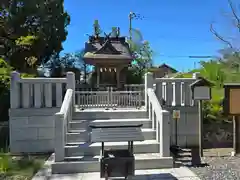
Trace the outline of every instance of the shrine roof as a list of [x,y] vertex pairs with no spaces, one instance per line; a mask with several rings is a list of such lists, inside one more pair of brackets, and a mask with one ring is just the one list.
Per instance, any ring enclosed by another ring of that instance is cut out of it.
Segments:
[[90,36],[89,39],[89,41],[85,43],[85,53],[84,58],[97,58],[116,59],[124,59],[128,60],[133,59],[130,51],[129,44],[126,42],[125,37],[111,37],[105,38],[107,37],[101,37],[95,38],[94,36]]
[[177,70],[168,65],[164,63],[157,68],[164,68],[164,67],[169,69],[174,72],[179,72]]

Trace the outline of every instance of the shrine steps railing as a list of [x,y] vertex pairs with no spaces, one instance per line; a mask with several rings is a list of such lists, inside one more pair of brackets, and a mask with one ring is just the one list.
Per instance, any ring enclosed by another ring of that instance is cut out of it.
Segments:
[[156,129],[156,140],[160,143],[159,152],[161,157],[170,157],[170,149],[169,151],[170,143],[170,113],[162,108],[158,100],[153,88],[148,88],[147,91],[149,119],[152,121],[152,127],[155,131]]
[[72,119],[73,109],[73,104],[74,94],[72,89],[68,89],[65,95],[61,108],[59,112],[55,114],[55,162],[59,162],[64,160],[65,156],[65,152],[66,138],[68,130],[69,123]]

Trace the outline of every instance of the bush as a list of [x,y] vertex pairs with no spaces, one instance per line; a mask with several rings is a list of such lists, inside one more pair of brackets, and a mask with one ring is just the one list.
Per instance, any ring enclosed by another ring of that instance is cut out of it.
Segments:
[[[0,122],[4,122],[9,120],[8,109],[9,111],[10,105],[10,76],[13,69],[13,68],[8,65],[4,60],[0,58],[0,118]],[[6,127],[4,127],[0,128],[0,137],[1,135],[0,147],[3,147],[8,146],[9,140],[9,129],[7,125]],[[21,77],[34,77],[34,75],[28,74],[23,74],[25,73],[21,74]]]
[[143,82],[143,74],[145,73],[141,73],[139,72],[135,69],[129,69],[125,71],[126,73],[126,84],[142,84]]
[[12,70],[12,68],[2,59],[0,59],[0,113],[1,119],[0,121],[7,121],[8,119],[8,110],[10,106],[10,95],[9,91],[10,83],[10,74]]
[[[13,70],[13,68],[8,65],[4,60],[0,58],[0,117],[1,115],[0,121],[8,121],[8,110],[10,106],[10,77],[11,73]],[[33,77],[36,75],[28,74],[23,73],[22,75],[21,73],[21,77]]]

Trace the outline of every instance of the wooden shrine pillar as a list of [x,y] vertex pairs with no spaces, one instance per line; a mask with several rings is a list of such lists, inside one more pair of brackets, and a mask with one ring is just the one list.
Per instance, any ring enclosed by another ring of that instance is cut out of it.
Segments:
[[96,67],[97,69],[97,88],[99,88],[100,80],[100,67]]
[[120,69],[118,68],[116,68],[116,80],[117,88],[120,88]]
[[121,84],[120,77],[122,76],[121,72],[124,67],[124,66],[121,65],[121,66],[116,67],[116,78],[117,88],[121,88]]

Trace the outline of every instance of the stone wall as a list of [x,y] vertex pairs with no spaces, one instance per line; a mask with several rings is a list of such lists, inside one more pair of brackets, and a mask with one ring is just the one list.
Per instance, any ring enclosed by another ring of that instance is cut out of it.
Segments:
[[31,108],[27,109],[10,109],[9,112],[10,142],[10,153],[35,153],[54,152],[54,134],[55,134],[54,130],[55,126],[54,120],[54,114],[59,111],[59,108]]
[[222,148],[233,147],[233,127],[232,123],[216,123],[218,122],[214,123],[204,124],[203,129],[204,134],[203,135],[204,140],[203,144],[204,148]]

